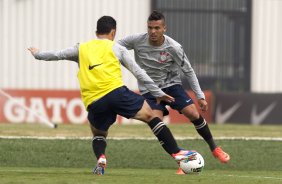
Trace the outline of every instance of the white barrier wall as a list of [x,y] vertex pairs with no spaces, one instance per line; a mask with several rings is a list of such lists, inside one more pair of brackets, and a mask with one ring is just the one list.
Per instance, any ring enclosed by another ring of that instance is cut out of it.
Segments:
[[[76,77],[77,67],[75,63],[65,61],[58,63],[48,63],[35,61],[27,51],[26,48],[30,46],[36,46],[42,49],[60,49],[93,38],[97,19],[105,14],[114,16],[118,22],[118,28],[117,39],[129,34],[146,31],[146,20],[150,10],[150,0],[0,0],[0,88],[25,89],[78,89],[78,83]],[[282,0],[252,0],[252,48],[251,79],[251,92],[282,92],[282,72],[280,72],[282,65]],[[127,71],[124,75],[125,82],[132,89],[137,89],[136,81]]]
[[252,29],[252,48],[251,79],[251,92],[276,93],[282,93],[282,33],[282,0],[253,0]]
[[[146,31],[146,22],[150,9],[150,0],[54,0],[0,0],[0,20],[1,24],[0,33],[0,50],[1,54],[0,61],[0,88],[25,89],[78,89],[78,84],[76,76],[77,68],[76,63],[65,61],[57,63],[51,63],[35,61],[26,49],[30,46],[36,46],[43,50],[59,49],[74,45],[79,42],[87,41],[89,39],[95,38],[96,23],[97,19],[104,15],[112,15],[117,21],[118,30],[116,40],[130,34]],[[124,75],[124,82],[132,89],[137,89],[136,81],[127,71]]]

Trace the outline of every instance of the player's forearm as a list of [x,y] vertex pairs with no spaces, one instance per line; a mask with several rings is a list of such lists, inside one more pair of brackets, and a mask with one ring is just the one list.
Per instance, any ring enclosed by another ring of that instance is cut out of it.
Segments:
[[164,96],[165,94],[154,82],[147,74],[144,70],[140,68],[130,56],[128,53],[124,53],[123,56],[123,62],[122,64],[136,77],[138,81],[144,84],[144,85],[150,92],[153,96],[158,97]]
[[147,73],[136,64],[128,68],[131,72],[137,79],[139,82],[143,83],[143,84],[149,91],[154,97],[161,97],[165,95],[165,94],[154,82],[147,74]]
[[39,60],[52,61],[62,60],[62,56],[61,58],[58,53],[54,51],[40,51],[36,53],[35,52],[34,57]]
[[78,61],[78,46],[73,46],[75,47],[70,47],[62,50],[54,51],[40,51],[35,53],[34,56],[36,59],[41,60],[50,61],[65,60]]
[[205,96],[201,89],[200,85],[195,73],[193,72],[195,71],[192,71],[188,73],[185,73],[185,76],[187,76],[188,81],[191,88],[196,95],[197,99],[205,99]]
[[165,95],[165,94],[154,82],[145,72],[139,75],[135,74],[135,75],[138,80],[139,81],[143,83],[144,85],[154,97],[161,97]]
[[183,65],[182,69],[183,73],[188,80],[190,86],[193,91],[196,95],[197,99],[205,99],[205,96],[201,89],[199,82],[195,73],[193,69],[190,64],[191,63],[185,63],[187,64]]

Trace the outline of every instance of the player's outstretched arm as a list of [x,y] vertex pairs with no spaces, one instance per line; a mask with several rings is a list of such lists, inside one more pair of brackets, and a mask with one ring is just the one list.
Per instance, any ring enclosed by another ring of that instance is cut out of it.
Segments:
[[31,53],[33,56],[39,51],[39,49],[34,47],[29,47],[28,49]]
[[38,48],[34,47],[29,47],[28,49],[35,58],[39,60],[52,61],[64,60],[68,60],[78,62],[78,54],[79,44],[75,45],[75,46],[60,50],[50,51],[40,51]]

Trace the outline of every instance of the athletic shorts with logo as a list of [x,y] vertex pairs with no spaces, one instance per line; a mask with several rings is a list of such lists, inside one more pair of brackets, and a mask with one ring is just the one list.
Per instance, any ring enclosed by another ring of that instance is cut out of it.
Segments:
[[141,109],[144,103],[145,98],[129,90],[126,86],[122,86],[112,91],[93,103],[88,106],[88,119],[92,126],[93,126],[98,130],[107,131],[112,124],[116,121],[117,115],[120,115],[127,118],[131,118],[135,116],[137,112]]
[[152,109],[154,110],[154,109],[163,111],[163,115],[165,116],[169,114],[168,109],[167,111],[166,105],[170,106],[171,108],[179,111],[179,113],[181,113],[180,111],[187,106],[193,104],[193,100],[191,98],[183,88],[182,86],[177,84],[166,88],[162,88],[162,92],[163,91],[167,94],[175,98],[175,102],[170,103],[164,102],[163,101],[159,104],[157,104],[156,98],[149,93],[143,94],[143,98],[144,96],[146,99],[146,100]]

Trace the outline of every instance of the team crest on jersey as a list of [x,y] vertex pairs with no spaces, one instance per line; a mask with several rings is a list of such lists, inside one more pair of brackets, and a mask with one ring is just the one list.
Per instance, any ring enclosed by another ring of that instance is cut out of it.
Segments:
[[158,60],[160,63],[164,63],[168,62],[170,58],[170,54],[168,52],[162,51],[161,53],[160,51],[160,55],[158,59]]

